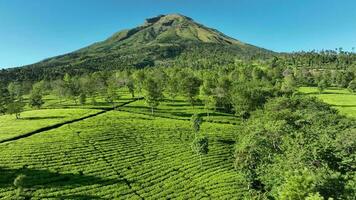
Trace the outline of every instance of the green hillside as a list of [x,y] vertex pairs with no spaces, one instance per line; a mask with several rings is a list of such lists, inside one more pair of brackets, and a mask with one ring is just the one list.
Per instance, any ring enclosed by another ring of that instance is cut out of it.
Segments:
[[160,15],[156,17],[147,19],[143,25],[127,30],[120,31],[104,41],[95,43],[94,44],[71,53],[47,59],[34,64],[14,69],[4,70],[0,73],[0,79],[7,80],[10,76],[19,80],[39,80],[44,78],[51,79],[63,76],[65,72],[73,74],[80,74],[97,71],[130,68],[139,68],[156,65],[173,65],[177,59],[179,60],[181,55],[197,55],[199,58],[191,58],[195,60],[203,59],[204,60],[213,61],[217,56],[226,58],[226,63],[237,58],[245,58],[256,57],[263,58],[270,57],[274,53],[268,50],[250,45],[229,37],[218,31],[204,26],[194,21],[190,18],[179,14],[172,14],[168,15]]

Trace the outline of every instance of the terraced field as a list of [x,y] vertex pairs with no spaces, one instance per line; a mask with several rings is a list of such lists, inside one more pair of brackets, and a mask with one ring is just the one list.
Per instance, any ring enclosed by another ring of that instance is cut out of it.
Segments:
[[328,89],[324,91],[320,94],[317,88],[313,87],[302,87],[298,89],[300,93],[312,96],[314,96],[331,105],[335,108],[340,111],[340,113],[350,117],[352,117],[356,118],[356,94],[354,94],[350,93],[347,89],[331,88]]
[[209,136],[209,153],[202,158],[202,165],[198,156],[192,153],[190,145],[193,136],[189,122],[183,120],[169,119],[119,111],[111,111],[104,114],[58,128],[5,144],[0,144],[0,169],[0,198],[9,198],[14,196],[16,192],[12,182],[18,174],[25,174],[25,192],[34,199],[156,199],[160,198],[169,199],[235,199],[240,192],[245,180],[233,169],[233,140],[237,127],[232,125],[211,123],[204,123],[201,131]]

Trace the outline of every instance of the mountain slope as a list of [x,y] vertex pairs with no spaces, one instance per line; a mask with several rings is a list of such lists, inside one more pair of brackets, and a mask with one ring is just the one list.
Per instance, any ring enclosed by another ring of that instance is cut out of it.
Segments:
[[53,78],[61,75],[65,72],[74,73],[83,73],[101,70],[109,70],[130,67],[143,67],[157,65],[169,65],[181,56],[190,57],[186,55],[194,55],[198,56],[202,59],[210,59],[215,56],[220,55],[244,58],[253,56],[262,57],[271,56],[273,52],[244,43],[227,36],[217,30],[209,28],[195,22],[191,18],[178,14],[172,14],[168,15],[160,15],[156,17],[147,19],[144,24],[135,28],[118,32],[106,40],[94,44],[71,53],[47,59],[37,63],[20,68],[9,70],[5,70],[0,74],[0,78],[4,71],[10,71],[18,73],[18,79],[23,79],[37,80],[43,78]]

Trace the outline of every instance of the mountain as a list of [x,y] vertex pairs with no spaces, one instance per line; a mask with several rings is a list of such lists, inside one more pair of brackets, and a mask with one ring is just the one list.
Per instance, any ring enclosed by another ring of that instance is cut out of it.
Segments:
[[262,58],[271,56],[274,52],[261,48],[247,44],[227,36],[220,32],[214,29],[206,27],[196,22],[190,18],[179,14],[168,14],[146,19],[144,24],[135,28],[118,32],[109,38],[101,42],[95,43],[89,46],[67,54],[47,59],[37,63],[19,68],[4,70],[0,73],[0,78],[5,79],[9,77],[7,74],[16,74],[16,78],[20,80],[36,80],[46,78],[54,78],[62,75],[66,72],[74,74],[77,74],[102,70],[109,70],[133,67],[139,68],[156,65],[172,65],[178,60],[184,60],[184,64],[189,65],[190,61],[217,59],[219,63],[226,59],[244,58],[255,57]]

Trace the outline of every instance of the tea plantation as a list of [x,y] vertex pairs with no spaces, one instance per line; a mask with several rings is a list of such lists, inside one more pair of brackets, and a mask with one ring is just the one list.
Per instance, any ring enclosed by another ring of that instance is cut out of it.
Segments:
[[0,198],[10,198],[16,195],[16,188],[13,183],[15,178],[20,174],[25,174],[24,187],[24,192],[34,199],[146,199],[170,198],[189,199],[231,199],[236,198],[240,191],[244,182],[233,166],[233,140],[236,127],[231,125],[212,123],[204,123],[201,131],[210,138],[209,153],[200,160],[198,156],[191,151],[191,140],[193,136],[189,122],[181,120],[169,119],[119,111],[111,111],[104,114],[78,122],[70,124],[23,139],[0,145],[1,159]]

